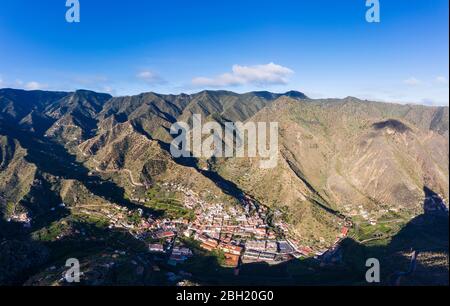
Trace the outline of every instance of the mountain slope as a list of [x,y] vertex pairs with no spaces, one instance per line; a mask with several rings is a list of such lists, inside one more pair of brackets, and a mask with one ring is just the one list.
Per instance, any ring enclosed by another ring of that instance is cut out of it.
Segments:
[[[127,97],[114,97],[89,91],[59,92],[26,91],[3,89],[0,94],[0,215],[2,220],[18,218],[24,213],[31,218],[31,228],[18,231],[41,237],[51,232],[56,225],[65,228],[67,222],[90,223],[81,218],[101,217],[98,211],[123,207],[146,210],[145,199],[159,186],[175,186],[189,189],[206,201],[232,207],[241,204],[244,197],[251,197],[270,210],[269,218],[276,216],[287,224],[291,238],[299,240],[317,250],[324,250],[334,243],[341,232],[345,219],[353,224],[353,238],[363,240],[398,231],[397,224],[403,224],[423,212],[423,204],[430,200],[425,191],[429,189],[448,202],[449,172],[448,107],[431,107],[370,102],[349,97],[345,99],[313,100],[298,92],[279,94],[267,92],[236,93],[225,91],[204,91],[196,94],[166,95],[148,93]],[[278,164],[274,169],[260,169],[259,158],[173,158],[169,151],[172,138],[168,130],[174,122],[183,121],[192,124],[192,114],[201,114],[204,121],[275,122],[279,124]],[[183,200],[184,195],[174,192],[175,201]]]
[[[264,171],[258,169],[258,164],[230,159],[220,164],[219,170],[226,178],[238,181],[242,189],[252,191],[263,202],[280,207],[287,206],[291,211],[300,203],[312,203],[311,198],[318,198],[329,207],[352,217],[378,220],[391,210],[411,216],[420,212],[424,197],[423,187],[427,186],[440,194],[448,201],[448,127],[443,114],[448,113],[448,108],[443,107],[437,108],[369,102],[350,98],[342,100],[314,100],[296,101],[283,97],[248,120],[266,122],[275,121],[280,123],[280,161],[276,168]],[[436,118],[441,118],[442,122],[437,123]]]

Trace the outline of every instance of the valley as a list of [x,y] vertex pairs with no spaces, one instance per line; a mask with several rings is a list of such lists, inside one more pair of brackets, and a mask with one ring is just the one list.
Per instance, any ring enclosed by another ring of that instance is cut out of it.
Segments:
[[[448,178],[448,107],[431,107],[362,101],[355,98],[313,100],[298,92],[279,94],[260,92],[238,94],[226,91],[204,91],[196,94],[166,95],[147,93],[130,97],[115,97],[88,91],[68,93],[1,89],[0,94],[0,243],[4,246],[0,252],[0,283],[38,285],[68,285],[62,277],[65,260],[70,257],[79,258],[84,272],[83,283],[96,285],[113,284],[167,285],[182,284],[303,284],[360,284],[364,282],[364,259],[375,255],[381,258],[386,267],[383,282],[388,284],[403,262],[408,262],[411,248],[426,257],[417,270],[427,271],[426,265],[433,266],[445,284],[445,255],[448,263]],[[174,157],[170,155],[171,125],[178,121],[189,121],[193,114],[200,114],[210,122],[279,122],[279,162],[274,169],[260,169],[258,158],[230,158]],[[20,250],[28,260],[11,270],[12,250]],[[415,244],[420,235],[426,235],[422,243]]]

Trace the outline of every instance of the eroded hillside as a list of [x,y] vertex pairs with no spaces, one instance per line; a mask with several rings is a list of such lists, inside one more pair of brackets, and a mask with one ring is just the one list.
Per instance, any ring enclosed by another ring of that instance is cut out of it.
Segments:
[[[11,90],[0,90],[0,197],[2,220],[27,222],[29,228],[20,234],[31,234],[32,240],[59,239],[77,233],[76,224],[87,222],[95,216],[101,219],[111,209],[119,210],[124,207],[152,212],[156,208],[147,206],[149,194],[154,195],[155,187],[171,186],[191,192],[205,201],[229,207],[238,207],[248,197],[271,210],[268,219],[276,215],[277,222],[286,222],[291,238],[317,250],[327,249],[340,235],[345,220],[354,223],[353,239],[370,238],[389,225],[389,235],[397,233],[400,226],[421,213],[427,200],[425,188],[432,190],[447,203],[449,198],[448,107],[431,107],[370,102],[351,98],[340,100],[312,100],[297,92],[278,94],[259,92],[240,94],[223,91],[206,91],[191,95],[163,95],[152,93],[117,98],[88,91],[78,91],[73,93]],[[223,125],[226,121],[259,122],[279,122],[278,162],[276,168],[260,169],[258,158],[173,158],[170,153],[170,127],[174,122],[183,121],[192,124],[192,114],[201,114],[205,121],[215,121]],[[188,196],[180,192],[170,193],[169,201],[185,201]],[[54,228],[62,229],[63,234],[47,237]],[[159,203],[158,209],[165,206]]]

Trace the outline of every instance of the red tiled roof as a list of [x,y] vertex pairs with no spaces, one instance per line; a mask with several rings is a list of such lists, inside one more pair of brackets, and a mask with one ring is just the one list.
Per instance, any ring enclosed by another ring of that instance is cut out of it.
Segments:
[[349,229],[347,227],[343,227],[342,230],[341,234],[342,233],[345,237],[348,233]]

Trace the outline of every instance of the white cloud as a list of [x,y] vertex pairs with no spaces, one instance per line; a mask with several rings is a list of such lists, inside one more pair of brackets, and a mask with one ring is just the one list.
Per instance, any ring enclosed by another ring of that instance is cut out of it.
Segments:
[[294,74],[294,71],[288,68],[272,63],[263,65],[247,66],[233,65],[231,73],[225,73],[214,78],[200,77],[194,78],[191,83],[196,86],[226,87],[227,86],[237,86],[251,84],[262,86],[265,85],[271,85],[288,84],[290,75]]
[[446,85],[450,84],[449,83],[449,81],[446,77],[442,76],[438,76],[435,78],[435,82],[439,84]]
[[166,82],[156,73],[152,71],[147,70],[139,72],[136,76],[137,78],[149,84],[161,84]]
[[25,89],[30,90],[37,90],[46,88],[47,86],[46,84],[42,84],[38,82],[34,81],[32,81],[25,84]]
[[421,81],[414,77],[411,77],[403,81],[403,83],[409,86],[417,86],[421,84]]

